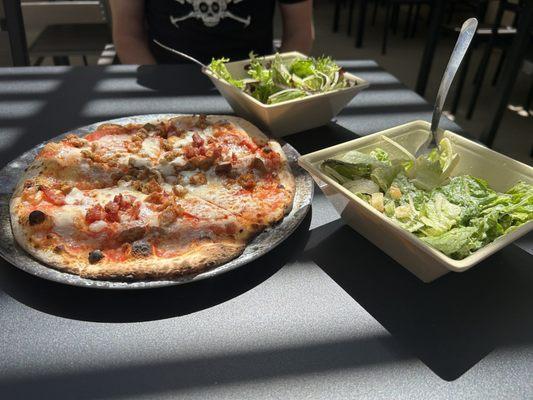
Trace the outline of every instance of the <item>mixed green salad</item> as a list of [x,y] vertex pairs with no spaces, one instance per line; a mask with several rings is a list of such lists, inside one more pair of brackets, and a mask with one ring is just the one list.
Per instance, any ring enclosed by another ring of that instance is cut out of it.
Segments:
[[242,90],[264,104],[275,104],[290,100],[353,86],[355,82],[345,78],[342,70],[330,57],[306,58],[297,58],[289,60],[285,60],[277,53],[272,61],[267,61],[250,53],[250,63],[247,67],[248,79],[235,79],[227,69],[226,64],[230,59],[225,58],[213,59],[208,67],[215,76]]
[[462,259],[504,234],[533,219],[533,185],[519,181],[504,193],[493,191],[484,180],[468,175],[450,176],[459,159],[447,137],[440,142],[438,148],[417,158],[398,143],[384,136],[381,147],[375,149],[368,154],[353,150],[322,162],[321,169],[329,176],[391,219],[400,226],[418,236],[421,240],[454,259]]

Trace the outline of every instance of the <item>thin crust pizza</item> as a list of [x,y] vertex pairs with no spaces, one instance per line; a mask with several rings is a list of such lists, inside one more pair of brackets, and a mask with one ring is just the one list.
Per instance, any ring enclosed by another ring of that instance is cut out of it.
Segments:
[[94,279],[118,280],[161,279],[196,274],[224,263],[240,255],[251,240],[265,228],[282,220],[292,207],[295,189],[295,182],[286,158],[279,144],[268,138],[248,121],[230,116],[201,116],[186,115],[150,123],[125,125],[105,124],[83,137],[69,135],[60,141],[47,143],[27,170],[15,190],[10,205],[12,228],[17,242],[34,257],[59,270]]

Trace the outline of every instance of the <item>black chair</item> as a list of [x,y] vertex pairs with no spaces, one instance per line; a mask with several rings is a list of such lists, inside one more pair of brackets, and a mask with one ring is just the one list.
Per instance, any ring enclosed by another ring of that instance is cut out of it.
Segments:
[[[387,13],[386,20],[387,28],[390,24],[395,35],[399,26],[400,6],[404,5],[408,5],[404,35],[405,38],[414,36],[419,18],[421,5],[431,3],[431,0],[372,0],[373,4],[372,21],[372,26],[374,26],[377,18],[378,9],[380,5],[384,5]],[[356,0],[336,0],[333,22],[333,31],[337,32],[339,28],[339,22],[341,14],[341,9],[347,5],[348,6],[347,19],[347,32],[349,36],[352,30],[354,9],[356,4]],[[366,23],[366,14],[368,5],[371,0],[359,0],[359,9],[358,24],[356,36],[356,47],[361,47]],[[385,35],[384,42],[386,42],[387,31]]]
[[[404,38],[411,37],[415,35],[420,15],[420,10],[422,5],[426,5],[431,6],[431,0],[386,0],[385,3],[386,10],[382,45],[382,54],[386,54],[388,41],[389,30],[392,28],[393,33],[396,34],[398,26],[400,7],[406,5],[408,9],[405,23]],[[414,12],[414,20],[413,17],[413,10]]]
[[10,37],[9,33],[7,29],[7,21],[5,17],[4,6],[3,2],[0,0],[0,56],[2,59],[7,60],[7,65],[11,65],[13,63],[10,48]]
[[108,6],[106,1],[100,1],[100,7],[104,22],[100,23],[78,24],[58,24],[46,26],[29,48],[29,52],[30,56],[37,58],[34,65],[40,65],[48,57],[52,57],[55,65],[70,65],[70,56],[81,56],[85,65],[88,64],[87,55],[95,55],[100,56],[105,49],[110,50],[109,44],[112,43],[112,38],[110,26],[110,16]]
[[[473,50],[481,45],[485,45],[484,51],[480,62],[477,69],[474,81],[474,90],[467,109],[466,118],[471,119],[473,115],[485,77],[490,58],[493,52],[498,47],[502,53],[492,81],[494,86],[500,74],[506,56],[506,52],[517,32],[515,24],[522,2],[515,4],[511,3],[507,0],[500,0],[494,21],[490,25],[482,24],[478,28],[476,35],[472,44],[472,51],[468,52],[463,63],[460,74],[457,87],[452,104],[451,110],[451,114],[456,114],[462,97],[462,93],[469,67]],[[512,26],[502,26],[502,22],[503,16],[506,11],[515,12],[515,17]],[[460,27],[446,27],[445,29],[452,30],[456,33],[460,32]],[[486,13],[486,7],[480,7],[479,13]],[[477,15],[482,20],[483,16]]]
[[29,66],[29,61],[27,46],[26,35],[22,19],[22,14],[20,2],[12,1],[0,1],[0,54],[6,61],[7,65],[20,66]]

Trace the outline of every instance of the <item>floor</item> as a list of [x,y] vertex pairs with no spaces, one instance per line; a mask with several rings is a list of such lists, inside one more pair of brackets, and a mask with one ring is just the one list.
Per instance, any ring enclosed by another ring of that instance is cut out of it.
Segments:
[[[344,7],[341,11],[340,27],[337,33],[332,32],[334,0],[315,0],[315,20],[316,38],[312,54],[317,55],[326,54],[338,59],[374,59],[382,66],[397,77],[408,87],[414,89],[427,31],[426,19],[423,15],[414,38],[404,39],[403,32],[406,10],[401,13],[398,33],[390,36],[387,55],[381,55],[381,47],[384,13],[383,7],[379,9],[376,25],[372,27],[370,23],[371,9],[369,12],[363,48],[354,48],[354,37],[357,19],[357,6],[355,11],[351,35],[347,35],[347,26],[348,8]],[[531,113],[524,117],[509,109],[505,114],[493,147],[503,153],[533,166],[533,117]],[[489,82],[497,61],[497,53],[491,61],[486,81],[473,117],[470,121],[465,118],[466,108],[473,86],[470,84],[481,53],[478,49],[473,56],[469,76],[465,85],[464,96],[454,120],[473,136],[478,137],[485,128],[488,122],[486,116],[490,111],[493,100],[499,95]],[[439,43],[425,96],[430,103],[434,101],[438,86],[448,58],[454,45],[454,37],[442,37]],[[511,100],[512,105],[521,105],[526,97],[533,76],[522,73],[518,76]],[[27,26],[29,43],[35,38],[38,32]],[[275,21],[275,33],[279,38],[280,28],[279,14]],[[72,64],[81,64],[81,60],[73,59]],[[88,62],[95,63],[96,59],[91,57]],[[451,100],[454,88],[452,88],[449,98]],[[4,63],[0,58],[0,66]]]

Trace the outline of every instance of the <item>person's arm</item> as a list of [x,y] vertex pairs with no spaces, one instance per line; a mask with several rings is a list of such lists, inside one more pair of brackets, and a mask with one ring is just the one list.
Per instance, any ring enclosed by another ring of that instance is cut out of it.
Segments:
[[113,41],[120,61],[124,64],[138,64],[143,65],[157,63],[149,48],[148,42],[148,38],[145,25],[144,0],[110,0],[113,25]]
[[280,2],[280,11],[282,19],[282,24],[283,30],[281,52],[292,51],[299,51],[305,54],[309,54],[313,45],[314,37],[313,12],[313,7],[312,0],[306,0],[295,3],[284,3]]

